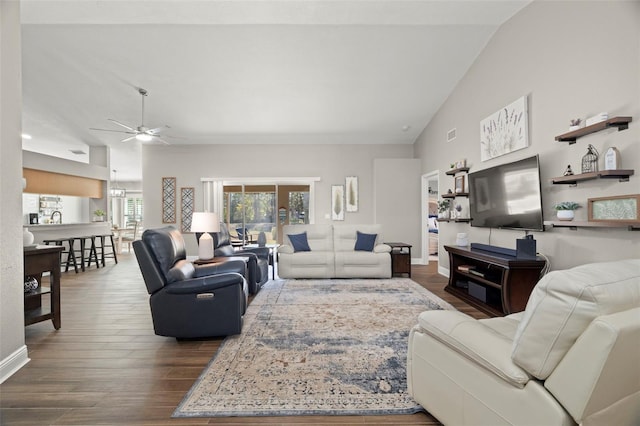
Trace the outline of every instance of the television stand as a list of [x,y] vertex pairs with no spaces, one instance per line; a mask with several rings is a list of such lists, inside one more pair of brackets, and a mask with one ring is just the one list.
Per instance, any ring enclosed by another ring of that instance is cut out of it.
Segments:
[[[450,268],[449,280],[445,290],[490,316],[501,316],[524,310],[530,294],[540,277],[541,272],[545,265],[545,260],[539,257],[534,260],[526,260],[516,259],[515,255],[505,254],[495,251],[482,250],[473,245],[473,248],[452,246],[443,246],[449,254]],[[505,249],[507,254],[509,249]]]

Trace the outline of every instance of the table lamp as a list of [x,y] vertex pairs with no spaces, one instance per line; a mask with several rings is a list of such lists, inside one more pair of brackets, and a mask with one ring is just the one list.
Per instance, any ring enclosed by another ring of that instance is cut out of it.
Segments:
[[220,232],[219,216],[215,213],[207,212],[194,212],[192,216],[191,228],[191,232],[201,232],[203,233],[199,239],[199,260],[208,260],[213,259],[214,255],[213,240],[212,236],[208,233],[213,232]]

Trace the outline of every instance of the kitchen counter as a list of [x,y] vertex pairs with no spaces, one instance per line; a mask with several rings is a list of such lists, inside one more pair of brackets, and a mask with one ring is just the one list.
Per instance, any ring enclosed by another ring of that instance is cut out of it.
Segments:
[[28,228],[30,232],[34,234],[34,244],[42,244],[44,239],[51,239],[83,236],[88,235],[111,234],[111,222],[85,222],[87,223],[40,224],[26,225],[22,226]]

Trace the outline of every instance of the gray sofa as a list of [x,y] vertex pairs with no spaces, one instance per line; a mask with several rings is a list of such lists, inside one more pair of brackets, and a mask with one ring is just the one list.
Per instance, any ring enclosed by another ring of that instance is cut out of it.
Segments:
[[[390,247],[382,242],[383,238],[380,225],[342,225],[322,224],[320,225],[288,225],[283,228],[283,245],[278,248],[278,275],[282,278],[387,278],[391,277],[391,266]],[[376,235],[371,251],[361,250],[355,250],[358,232],[370,235]],[[295,251],[289,235],[301,235],[305,232],[310,251]]]

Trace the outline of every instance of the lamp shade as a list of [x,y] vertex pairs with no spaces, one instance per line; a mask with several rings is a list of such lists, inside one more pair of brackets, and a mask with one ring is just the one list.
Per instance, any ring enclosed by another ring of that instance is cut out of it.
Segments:
[[192,232],[202,232],[203,234],[199,240],[199,260],[208,260],[213,259],[214,255],[213,243],[213,239],[209,233],[212,232],[220,232],[219,216],[215,213],[205,212],[194,212],[192,216],[191,229]]
[[194,212],[192,216],[191,227],[191,232],[201,232],[205,233],[214,232],[220,232],[220,227],[219,218],[216,213],[208,212]]

